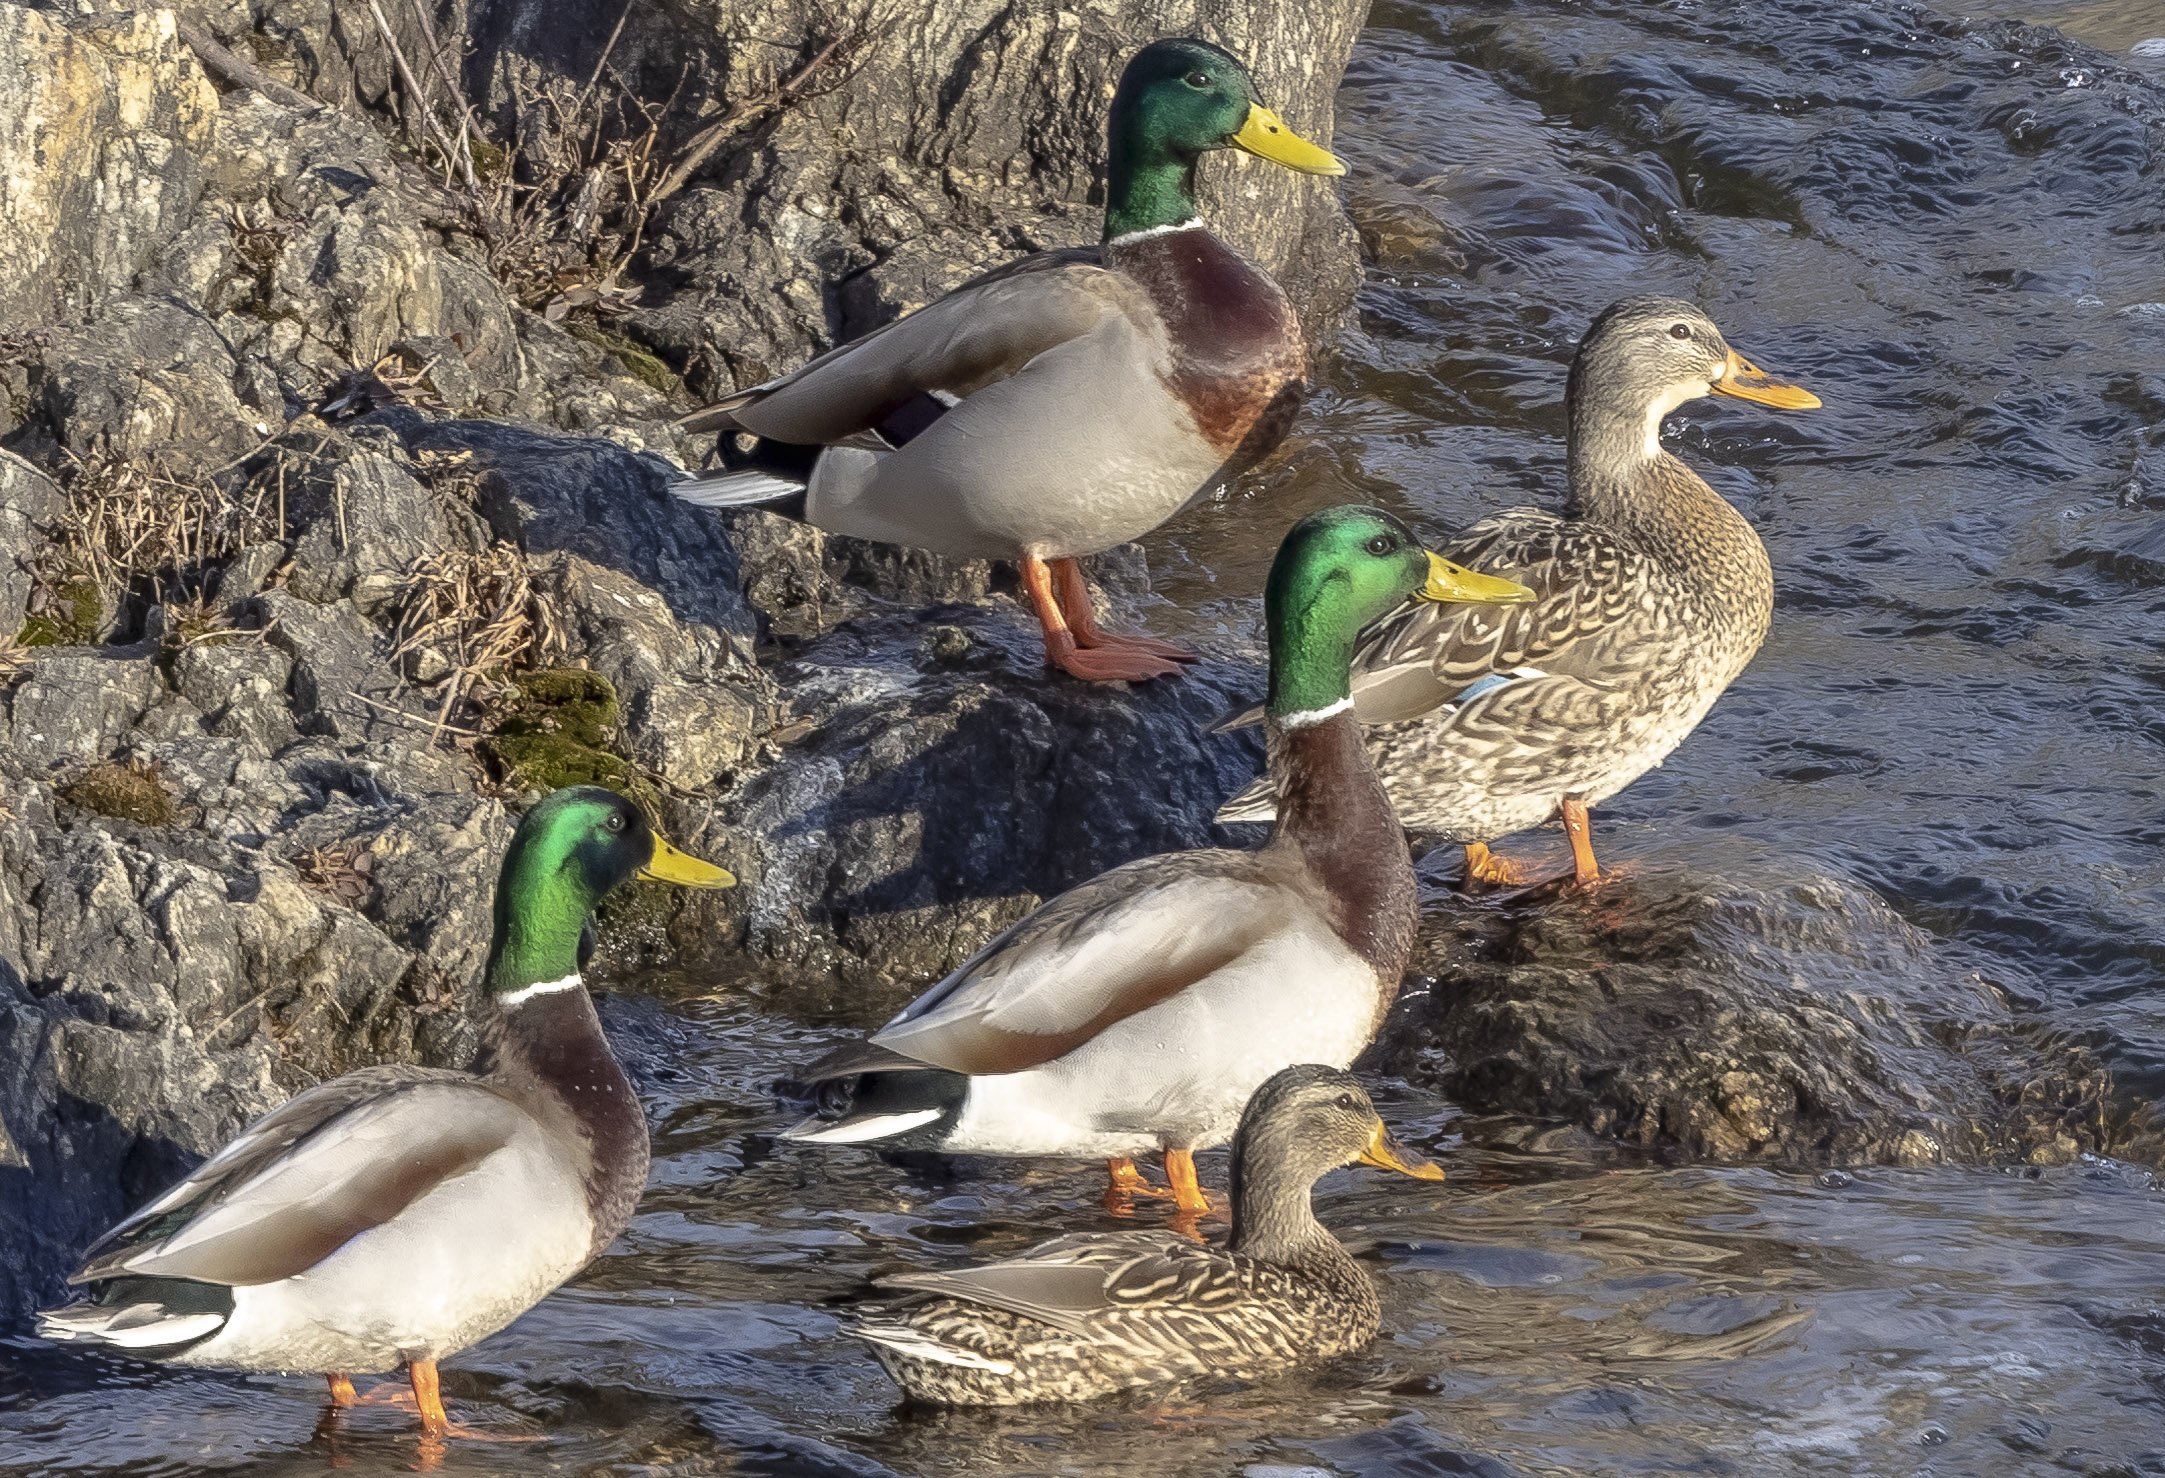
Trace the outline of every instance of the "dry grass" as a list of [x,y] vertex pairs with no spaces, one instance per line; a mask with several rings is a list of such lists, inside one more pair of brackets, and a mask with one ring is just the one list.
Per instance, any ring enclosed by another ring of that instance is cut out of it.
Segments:
[[[632,7],[627,1],[584,83],[568,76],[515,85],[515,121],[508,139],[489,138],[459,81],[463,59],[443,40],[422,0],[363,0],[373,24],[392,55],[408,142],[437,167],[446,186],[462,193],[496,276],[529,308],[617,310],[638,298],[621,280],[640,250],[654,208],[684,188],[727,142],[765,118],[841,87],[883,24],[822,9],[811,17],[797,63],[745,97],[697,107],[686,99],[694,63],[687,61],[666,97],[641,97],[610,63]],[[409,57],[389,12],[404,3],[423,45]]]
[[534,584],[524,557],[515,547],[498,541],[477,553],[449,552],[426,555],[414,562],[395,598],[394,661],[416,682],[444,684],[436,718],[438,732],[448,725],[461,701],[515,669],[552,667],[569,652],[569,635],[552,599]]
[[33,649],[16,643],[9,638],[12,634],[0,635],[0,691],[7,689],[28,675],[34,661]]

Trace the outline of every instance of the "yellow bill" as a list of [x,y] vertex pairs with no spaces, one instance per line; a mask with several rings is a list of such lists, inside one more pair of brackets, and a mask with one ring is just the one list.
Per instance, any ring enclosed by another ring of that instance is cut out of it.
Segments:
[[1428,551],[1429,575],[1427,581],[1414,597],[1419,600],[1441,603],[1522,603],[1536,598],[1532,590],[1511,580],[1479,573],[1444,559],[1432,551]]
[[1823,404],[1815,394],[1799,386],[1774,379],[1752,362],[1744,358],[1732,349],[1728,355],[1723,375],[1710,386],[1714,392],[1781,409],[1800,410],[1818,408]]
[[641,879],[703,889],[723,889],[735,886],[737,879],[726,870],[681,851],[656,832],[653,836],[651,857],[636,875]]
[[1426,1159],[1414,1155],[1398,1142],[1379,1117],[1375,1122],[1369,1141],[1357,1158],[1357,1163],[1399,1172],[1415,1178],[1431,1181],[1442,1181],[1447,1177],[1441,1167]]
[[1294,133],[1273,111],[1252,102],[1246,120],[1231,140],[1234,146],[1259,157],[1303,173],[1322,175],[1344,175],[1345,165],[1332,153]]

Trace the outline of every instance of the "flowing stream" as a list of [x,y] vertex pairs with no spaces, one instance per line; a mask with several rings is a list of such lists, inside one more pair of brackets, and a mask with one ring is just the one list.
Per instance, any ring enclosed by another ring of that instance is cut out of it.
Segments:
[[[2131,1102],[2165,1095],[2165,400],[2165,8],[2154,0],[1947,0],[1938,12],[1842,0],[1460,3],[1382,0],[1339,100],[1348,193],[1373,259],[1358,317],[1288,458],[1153,542],[1162,629],[1253,635],[1260,578],[1284,525],[1306,508],[1353,497],[1391,505],[1438,534],[1561,485],[1563,365],[1590,314],[1624,292],[1675,292],[1705,304],[1744,354],[1824,397],[1809,415],[1698,401],[1670,419],[1670,441],[1757,524],[1773,555],[1780,601],[1768,647],[1682,751],[1599,818],[1610,855],[1751,856],[1854,880],[2011,993],[2030,1025],[2092,1046]],[[2158,1186],[2143,1163],[2093,1157],[2053,1168],[1806,1171],[1668,1165],[1459,1110],[1385,1079],[1383,1111],[1450,1171],[1442,1188],[1355,1171],[1325,1181],[1319,1208],[1384,1284],[1385,1332],[1361,1357],[1270,1385],[1066,1411],[944,1416],[903,1411],[871,1358],[837,1332],[847,1300],[882,1270],[1003,1255],[1056,1232],[1106,1224],[1093,1171],[1048,1163],[986,1173],[779,1147],[770,1081],[901,1001],[810,1002],[753,981],[654,980],[615,994],[605,1012],[653,1107],[653,1189],[624,1241],[568,1288],[445,1370],[446,1391],[463,1418],[541,1441],[452,1447],[443,1472],[1372,1475],[2165,1473],[2165,1243]],[[0,1473],[397,1471],[414,1461],[411,1418],[376,1407],[318,1436],[316,1382],[139,1370],[0,1343]]]

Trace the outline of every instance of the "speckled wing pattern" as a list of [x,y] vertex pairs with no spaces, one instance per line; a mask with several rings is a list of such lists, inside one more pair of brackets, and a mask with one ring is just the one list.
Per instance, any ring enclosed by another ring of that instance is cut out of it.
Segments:
[[170,1276],[235,1286],[273,1282],[306,1271],[358,1233],[388,1221],[422,1195],[507,1145],[528,1119],[524,1111],[468,1074],[396,1065],[361,1070],[309,1089],[262,1118],[171,1190],[118,1224],[93,1247],[74,1284],[127,1275]]
[[[1355,650],[1352,684],[1356,715],[1371,728],[1371,751],[1403,819],[1416,824],[1423,763],[1442,767],[1528,763],[1538,773],[1561,747],[1596,742],[1627,697],[1603,680],[1621,645],[1628,645],[1634,619],[1647,612],[1659,575],[1653,561],[1601,527],[1532,509],[1516,509],[1478,523],[1441,552],[1456,563],[1518,581],[1536,592],[1535,600],[1511,606],[1409,602],[1371,626]],[[1234,797],[1219,812],[1220,821],[1269,819],[1275,812],[1275,794],[1266,775]]]
[[1511,606],[1409,602],[1371,627],[1355,650],[1352,688],[1358,716],[1369,725],[1412,719],[1460,698],[1467,687],[1484,677],[1530,667],[1546,673],[1573,673],[1572,649],[1643,608],[1655,576],[1651,561],[1600,527],[1521,508],[1481,521],[1441,553],[1456,563],[1520,582],[1535,592],[1535,600]]
[[963,1271],[912,1273],[882,1280],[881,1287],[923,1296],[884,1313],[869,1313],[853,1333],[869,1342],[906,1390],[929,1399],[1069,1400],[1135,1386],[1199,1378],[1256,1376],[1337,1355],[1365,1344],[1375,1334],[1379,1312],[1373,1285],[1357,1270],[1352,1284],[1301,1277],[1290,1269],[1194,1244],[1169,1233],[1078,1234],[1053,1240],[1018,1257]]
[[1144,858],[1104,873],[1059,896],[996,938],[952,975],[921,997],[871,1039],[874,1044],[951,1071],[976,1074],[1020,1071],[1063,1055],[1105,1027],[1167,998],[1297,922],[1298,904],[1257,853],[1206,849]]

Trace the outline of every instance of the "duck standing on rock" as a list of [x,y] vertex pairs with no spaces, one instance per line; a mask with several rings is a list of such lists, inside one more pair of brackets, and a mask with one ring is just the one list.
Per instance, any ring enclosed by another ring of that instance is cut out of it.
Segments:
[[[1277,447],[1307,394],[1308,353],[1294,310],[1274,280],[1218,239],[1200,219],[1195,194],[1199,156],[1231,147],[1311,175],[1344,172],[1334,155],[1296,135],[1258,101],[1247,67],[1217,45],[1180,38],[1146,45],[1126,66],[1111,107],[1104,241],[1099,246],[1038,253],[977,278],[918,311],[783,376],[727,397],[682,419],[687,430],[722,432],[723,469],[679,481],[676,495],[708,507],[776,503],[821,529],[963,557],[1017,560],[1051,665],[1082,679],[1135,681],[1169,675],[1194,654],[1170,644],[1099,629],[1077,559],[1141,537]],[[743,452],[731,445],[738,433],[757,439]]]
[[482,1066],[472,1073],[395,1064],[362,1069],[309,1089],[256,1122],[179,1184],[104,1234],[70,1283],[91,1286],[92,1300],[40,1313],[40,1334],[181,1366],[327,1375],[334,1407],[355,1403],[351,1374],[407,1367],[414,1401],[428,1436],[483,1435],[452,1426],[440,1400],[436,1362],[502,1328],[595,1258],[624,1228],[645,1186],[649,1148],[643,1111],[608,1045],[580,973],[581,938],[595,905],[633,876],[703,889],[731,886],[729,873],[671,847],[628,800],[599,787],[555,791],[526,813],[506,853],[495,902]]
[[1232,1240],[1225,1251],[1198,1246],[1172,1231],[1069,1235],[1045,1243],[1017,1257],[958,1272],[911,1273],[883,1279],[879,1286],[912,1295],[884,1312],[869,1313],[847,1332],[867,1343],[893,1379],[914,1400],[943,1405],[997,1405],[1086,1400],[1120,1391],[1200,1379],[1254,1379],[1359,1350],[1374,1337],[1381,1319],[1374,1281],[1313,1215],[1312,1186],[1326,1172],[1356,1162],[1440,1182],[1442,1169],[1407,1152],[1392,1136],[1357,1081],[1339,1069],[1302,1064],[1279,1071],[1257,1091],[1241,1119],[1232,1151]]
[[[1515,508],[1476,523],[1446,553],[1531,587],[1533,601],[1500,609],[1407,603],[1364,634],[1353,661],[1352,700],[1382,782],[1407,829],[1464,844],[1469,882],[1525,882],[1521,869],[1489,851],[1489,841],[1560,817],[1572,846],[1577,884],[1598,879],[1587,812],[1663,760],[1691,732],[1758,649],[1769,627],[1774,589],[1767,552],[1749,522],[1659,441],[1663,417],[1687,401],[1714,393],[1787,410],[1818,407],[1812,393],[1772,378],[1732,349],[1706,313],[1683,300],[1642,295],[1616,302],[1590,325],[1572,364],[1568,385],[1568,494],[1563,513]],[[1265,775],[1222,807],[1219,821],[1269,820],[1280,806],[1280,781]]]
[[1523,587],[1463,569],[1425,551],[1400,521],[1379,509],[1344,506],[1308,516],[1286,535],[1265,591],[1270,641],[1269,750],[1285,805],[1262,850],[1195,850],[1135,860],[1074,888],[1018,922],[864,1043],[842,1048],[801,1075],[820,1108],[786,1135],[805,1142],[1017,1156],[1105,1156],[1117,1199],[1146,1188],[1132,1158],[1162,1150],[1173,1197],[1184,1214],[1206,1209],[1191,1154],[1227,1140],[1252,1092],[1277,1070],[1302,1061],[1347,1066],[1374,1036],[1399,985],[1415,931],[1415,882],[1402,830],[1372,769],[1351,713],[1347,670],[1359,630],[1406,600],[1456,602],[1525,600]]

